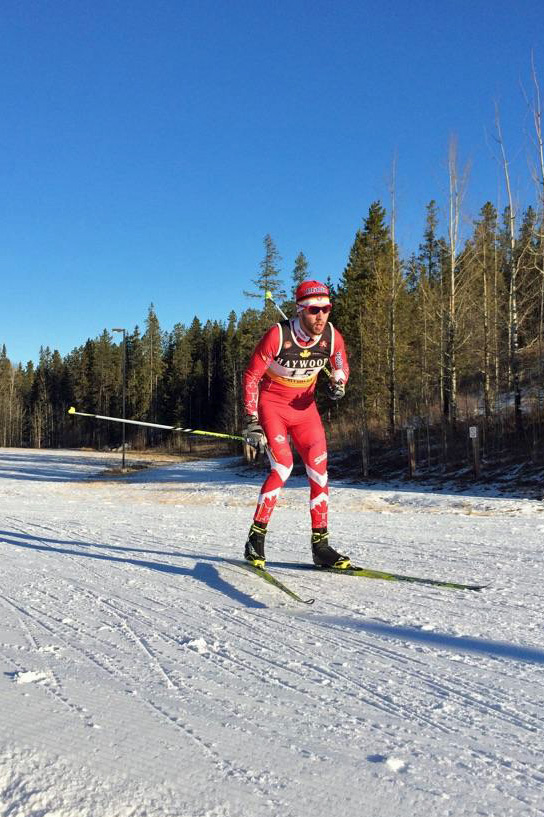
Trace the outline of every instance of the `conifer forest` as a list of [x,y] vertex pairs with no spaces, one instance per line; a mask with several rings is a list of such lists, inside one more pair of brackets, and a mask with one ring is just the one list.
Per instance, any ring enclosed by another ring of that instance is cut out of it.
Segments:
[[[409,430],[415,435],[418,465],[426,467],[445,465],[466,454],[468,427],[477,427],[484,457],[499,459],[509,451],[538,463],[543,457],[544,414],[544,162],[537,177],[538,204],[522,210],[511,201],[506,156],[504,166],[508,204],[500,213],[490,201],[485,202],[461,242],[462,184],[453,143],[449,155],[449,217],[440,221],[436,201],[427,203],[424,231],[417,252],[402,259],[395,241],[395,196],[388,210],[379,200],[372,203],[354,237],[348,258],[335,286],[330,281],[333,301],[332,321],[345,338],[352,370],[345,400],[331,405],[321,383],[317,397],[332,448],[350,453],[365,476],[373,470],[373,451],[400,450]],[[85,412],[122,417],[123,357],[125,353],[126,418],[239,434],[243,418],[241,378],[254,346],[267,328],[281,317],[264,295],[269,290],[286,314],[294,313],[293,291],[301,280],[314,277],[311,262],[302,251],[288,266],[281,258],[273,237],[266,235],[262,260],[246,293],[250,306],[240,316],[232,312],[223,320],[203,323],[195,316],[191,324],[163,328],[152,304],[142,325],[127,329],[126,340],[108,330],[62,357],[57,351],[42,347],[37,364],[12,364],[7,346],[0,347],[0,446],[38,447],[119,446],[121,438],[121,424],[74,419],[67,412],[72,405]],[[128,426],[127,440],[133,448],[165,446],[181,450],[182,443],[171,434]],[[541,157],[540,119],[535,117]]]

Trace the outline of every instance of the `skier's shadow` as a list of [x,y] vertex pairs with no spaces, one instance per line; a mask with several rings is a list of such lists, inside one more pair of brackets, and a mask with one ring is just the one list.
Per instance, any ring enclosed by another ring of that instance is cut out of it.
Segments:
[[[28,541],[34,537],[10,532],[0,531],[1,542],[27,549],[43,552],[50,552],[123,564],[128,564],[138,567],[170,574],[193,578],[203,583],[246,607],[256,609],[265,609],[267,605],[254,599],[223,579],[211,561],[224,562],[221,558],[197,561],[193,569],[176,566],[170,564],[89,552],[59,546],[53,543],[55,540],[42,540],[48,544]],[[98,544],[92,547],[100,547]]]

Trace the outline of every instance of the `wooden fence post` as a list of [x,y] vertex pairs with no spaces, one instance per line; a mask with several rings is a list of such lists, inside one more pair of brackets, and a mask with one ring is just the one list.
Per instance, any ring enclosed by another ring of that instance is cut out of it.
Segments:
[[415,445],[414,434],[414,428],[410,426],[406,428],[407,445],[408,457],[408,472],[410,479],[415,475],[416,467]]
[[362,465],[362,473],[364,479],[368,478],[369,474],[369,447],[368,432],[366,428],[363,428],[361,432],[361,443]]
[[481,462],[480,464],[480,446],[477,426],[469,426],[469,436],[471,441],[472,447],[473,471],[475,477],[478,478],[480,475]]

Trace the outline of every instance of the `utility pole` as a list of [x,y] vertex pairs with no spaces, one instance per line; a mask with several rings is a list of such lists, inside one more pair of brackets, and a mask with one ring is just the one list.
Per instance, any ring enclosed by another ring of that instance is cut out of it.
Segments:
[[[124,421],[126,418],[126,330],[123,328],[113,328],[112,331],[122,333],[123,337],[122,344],[122,417]],[[122,428],[122,470],[124,473],[125,467],[125,432],[126,426],[123,421]]]

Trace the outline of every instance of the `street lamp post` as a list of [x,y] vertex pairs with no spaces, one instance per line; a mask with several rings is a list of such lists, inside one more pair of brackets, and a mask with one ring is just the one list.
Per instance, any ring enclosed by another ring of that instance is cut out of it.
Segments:
[[[112,331],[122,333],[123,337],[122,344],[122,417],[124,421],[126,418],[126,330],[123,328],[113,328]],[[122,470],[125,471],[125,430],[126,426],[124,422],[122,425]]]

